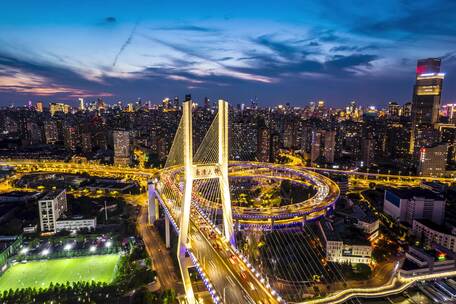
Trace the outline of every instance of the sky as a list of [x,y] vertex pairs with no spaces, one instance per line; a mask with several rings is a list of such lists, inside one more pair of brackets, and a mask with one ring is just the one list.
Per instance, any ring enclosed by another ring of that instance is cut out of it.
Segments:
[[304,105],[311,101],[322,100],[335,107],[345,105],[353,99],[364,105],[384,105],[391,100],[402,104],[411,100],[417,58],[442,57],[442,70],[445,74],[442,103],[456,102],[456,0],[381,0],[356,0],[348,1],[326,0],[313,1],[299,0],[275,1],[270,0],[232,1],[119,1],[18,0],[3,2],[0,12],[0,105],[19,105],[40,100],[51,102],[61,101],[76,104],[79,97],[91,100],[101,97],[108,102],[146,100],[159,103],[164,97],[183,96],[189,93],[198,101],[207,96],[214,100],[224,98],[234,104],[247,103],[256,98],[261,106],[288,102],[297,106]]

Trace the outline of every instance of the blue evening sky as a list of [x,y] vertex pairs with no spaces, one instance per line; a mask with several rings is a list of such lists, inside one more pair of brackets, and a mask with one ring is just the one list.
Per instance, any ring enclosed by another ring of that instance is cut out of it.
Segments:
[[224,98],[233,103],[241,103],[256,98],[264,105],[288,102],[294,105],[303,105],[323,98],[329,105],[342,106],[354,99],[365,105],[383,105],[392,100],[403,103],[411,100],[416,59],[431,57],[443,57],[442,70],[447,73],[444,85],[443,102],[456,102],[456,1],[447,0],[319,1],[124,1],[23,1],[3,1],[0,13],[0,105],[25,104],[28,100],[65,101],[76,104],[78,96],[91,100],[101,96],[109,102],[143,99],[158,102],[165,97],[181,96],[190,92],[198,101],[207,96],[213,99]]

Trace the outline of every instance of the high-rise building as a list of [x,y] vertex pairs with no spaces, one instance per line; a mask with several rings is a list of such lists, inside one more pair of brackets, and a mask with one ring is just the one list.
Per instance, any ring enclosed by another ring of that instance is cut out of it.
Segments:
[[80,98],[78,99],[79,103],[79,110],[83,111],[85,110],[85,106],[84,99],[82,98]]
[[59,140],[58,137],[58,129],[57,124],[55,121],[51,120],[44,122],[44,128],[45,140],[46,144],[54,144]]
[[66,148],[74,152],[76,151],[78,147],[80,142],[79,139],[79,132],[77,127],[73,125],[67,124],[66,125],[64,131],[64,144]]
[[130,165],[131,161],[131,147],[130,132],[122,130],[113,131],[114,153],[114,165]]
[[332,130],[314,130],[312,132],[311,159],[312,163],[318,162],[321,158],[325,162],[334,163],[335,147],[336,139],[335,141],[336,132]]
[[440,144],[428,147],[423,147],[420,149],[419,164],[419,174],[423,176],[429,176],[440,177],[445,175],[448,155],[448,143]]
[[361,156],[362,166],[364,166],[369,167],[375,159],[375,141],[372,137],[368,137],[366,138],[362,138],[361,141]]
[[443,112],[446,117],[447,117],[448,121],[448,123],[456,123],[456,104],[447,104],[443,106]]
[[42,232],[56,232],[56,223],[59,218],[67,209],[66,190],[61,190],[48,193],[43,198],[38,201],[39,213],[40,223],[40,227]]
[[401,106],[399,105],[395,102],[389,102],[388,105],[388,118],[394,118],[398,117],[401,109]]
[[205,97],[204,100],[204,108],[209,109],[210,107],[210,99],[207,97]]
[[456,161],[456,125],[454,124],[444,124],[440,123],[438,124],[438,128],[440,135],[440,139],[442,143],[447,143],[448,145],[448,161],[453,165]]
[[86,153],[92,152],[92,147],[93,149],[92,142],[92,138],[91,133],[87,132],[81,134],[81,147],[83,152]]
[[178,95],[177,97],[176,95],[173,100],[173,104],[176,109],[179,108],[180,104]]
[[43,112],[44,110],[44,105],[42,101],[38,101],[36,104],[36,111],[39,112]]
[[42,134],[42,130],[38,124],[30,121],[31,122],[27,122],[26,127],[26,134],[27,144],[34,145],[43,143],[42,142],[43,138]]
[[254,122],[246,120],[246,121],[241,120],[239,121],[234,121],[231,123],[230,134],[230,155],[231,159],[236,160],[254,160],[256,155],[257,150],[258,136],[257,128],[257,124]]
[[258,128],[258,132],[257,141],[258,139],[257,148],[257,155],[258,161],[263,162],[269,162],[270,160],[270,146],[271,142],[270,137],[270,130],[265,126],[261,126]]
[[406,123],[394,122],[389,122],[386,127],[385,150],[387,157],[391,159],[402,159],[406,158],[409,154],[409,149],[410,129]]
[[412,108],[412,103],[408,102],[404,104],[401,110],[401,116],[405,117],[409,117],[411,116]]
[[164,98],[162,101],[163,109],[168,109],[170,106],[170,98]]
[[62,103],[50,103],[50,110],[51,116],[54,116],[56,112],[62,112],[66,114],[70,112],[70,106],[66,104]]
[[284,126],[283,143],[283,147],[287,149],[294,148],[295,148],[295,130],[296,130],[294,122],[286,122]]
[[417,153],[420,147],[432,144],[434,139],[427,137],[428,132],[422,132],[423,129],[426,130],[433,128],[433,125],[438,122],[438,118],[440,106],[443,78],[444,80],[444,74],[440,72],[441,58],[429,58],[427,59],[422,59],[417,61],[416,76],[416,84],[415,82],[412,104],[412,128],[410,144],[410,154]]

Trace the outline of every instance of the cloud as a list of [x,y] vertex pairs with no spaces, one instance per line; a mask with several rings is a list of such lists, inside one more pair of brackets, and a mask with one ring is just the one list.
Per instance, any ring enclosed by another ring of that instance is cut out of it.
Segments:
[[42,63],[36,63],[18,59],[4,54],[0,54],[0,92],[13,92],[21,94],[26,94],[40,96],[64,95],[68,97],[101,96],[112,96],[112,94],[103,91],[95,90],[91,90],[90,87],[96,88],[93,84],[82,77],[78,74],[71,70],[63,67]]
[[22,71],[18,69],[10,68],[1,65],[2,72],[0,75],[0,92],[13,92],[23,94],[31,94],[37,96],[46,97],[61,94],[70,97],[108,96],[112,96],[112,94],[104,92],[103,93],[97,92],[96,93],[85,89],[79,89],[63,85],[57,84],[45,77]]
[[375,50],[379,49],[379,46],[375,45],[358,46],[340,45],[341,46],[337,46],[330,49],[330,52],[362,52],[368,50]]
[[336,33],[334,30],[329,29],[325,29],[317,32],[316,35],[321,42],[337,42],[344,41],[344,39],[337,34]]
[[288,59],[293,58],[300,52],[305,53],[297,47],[293,45],[289,42],[284,42],[276,40],[270,35],[263,35],[253,39],[256,44],[263,46],[269,49],[281,57]]
[[172,80],[183,81],[194,84],[200,84],[204,83],[204,81],[195,79],[188,77],[180,75],[171,75],[167,76],[167,78]]
[[116,23],[117,21],[118,20],[114,17],[110,16],[111,17],[107,17],[103,20],[107,23]]
[[192,32],[211,33],[218,32],[218,30],[214,28],[205,27],[194,25],[175,25],[177,26],[172,26],[154,27],[150,28],[153,30],[166,31],[185,31]]
[[430,1],[424,0],[422,1],[398,1],[394,3],[395,11],[394,13],[384,15],[376,18],[362,19],[353,28],[355,32],[362,33],[379,37],[386,37],[394,39],[401,38],[413,39],[413,37],[434,36],[440,37],[444,36],[451,37],[456,35],[456,20],[453,15],[456,10],[456,1],[438,0]]

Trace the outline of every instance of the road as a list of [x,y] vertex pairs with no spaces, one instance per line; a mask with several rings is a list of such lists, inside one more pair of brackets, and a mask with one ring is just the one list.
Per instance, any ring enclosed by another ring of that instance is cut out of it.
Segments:
[[200,221],[192,222],[190,233],[191,245],[192,251],[198,259],[210,281],[221,297],[225,296],[223,303],[266,303],[278,303],[278,301],[268,293],[244,263],[238,257],[233,254],[229,245],[217,237],[215,233],[209,234],[213,237],[207,235],[209,228]]
[[404,175],[400,175],[401,172],[399,170],[399,175],[392,174],[388,173],[388,174],[377,172],[378,173],[368,172],[362,172],[355,170],[349,170],[335,169],[319,167],[306,167],[301,157],[282,151],[279,156],[285,157],[289,159],[288,165],[292,166],[296,166],[304,169],[330,173],[348,175],[364,177],[368,178],[370,177],[374,177],[377,179],[381,178],[388,183],[392,178],[394,181],[394,183],[401,182],[406,185],[407,181],[413,184],[419,182],[426,181],[430,181],[437,180],[444,183],[455,183],[455,176],[451,175],[451,177],[438,177],[420,176]]
[[137,229],[143,240],[147,251],[153,262],[154,268],[157,273],[158,279],[163,290],[169,289],[173,289],[179,292],[181,287],[178,283],[179,279],[169,251],[166,247],[155,228],[150,226],[148,223],[147,215],[147,206],[142,206],[137,221]]
[[[191,238],[192,250],[199,261],[207,276],[214,287],[218,291],[223,303],[255,303],[253,299],[248,296],[248,295],[242,287],[243,286],[237,277],[232,272],[228,270],[224,262],[213,248],[209,245],[205,238],[193,224],[191,230]],[[226,271],[221,271],[223,269]]]
[[[260,282],[260,274],[255,273],[234,251],[229,243],[223,240],[219,233],[214,232],[214,228],[208,220],[203,217],[195,207],[191,207],[189,239],[190,243],[189,247],[197,259],[210,282],[222,299],[224,292],[226,298],[223,303],[250,303],[277,304],[283,301],[265,287],[264,282]],[[171,214],[175,222],[176,216],[173,208],[173,200],[168,200],[163,192],[162,195],[157,197],[162,205],[168,211],[164,212]]]

